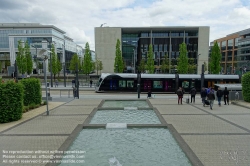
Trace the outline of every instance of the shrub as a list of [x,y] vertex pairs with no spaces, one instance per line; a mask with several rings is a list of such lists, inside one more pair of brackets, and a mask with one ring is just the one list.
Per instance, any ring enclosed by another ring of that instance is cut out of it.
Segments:
[[34,78],[29,78],[31,79],[24,79],[20,82],[24,85],[24,105],[27,106],[31,104],[32,103],[36,104],[40,104],[41,102],[42,97],[41,90],[41,85],[39,80]]
[[4,123],[14,121],[21,119],[23,110],[23,89],[23,85],[21,84],[15,83],[12,81],[8,81],[7,83],[1,84],[0,85],[0,123]]
[[242,76],[241,83],[242,81],[242,87],[243,99],[248,102],[250,102],[250,72],[248,72],[246,73]]

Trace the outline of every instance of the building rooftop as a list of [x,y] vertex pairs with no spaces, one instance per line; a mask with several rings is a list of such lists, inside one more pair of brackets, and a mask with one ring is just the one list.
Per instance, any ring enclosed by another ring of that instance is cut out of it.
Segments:
[[30,28],[52,28],[62,33],[63,34],[67,33],[66,32],[52,25],[43,25],[39,23],[0,23],[0,29],[10,28],[15,29]]

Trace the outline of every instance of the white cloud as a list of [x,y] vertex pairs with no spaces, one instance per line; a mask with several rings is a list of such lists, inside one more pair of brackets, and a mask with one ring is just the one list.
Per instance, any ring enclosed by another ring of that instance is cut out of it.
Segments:
[[94,49],[94,27],[98,27],[103,23],[107,23],[107,26],[113,27],[154,26],[210,26],[210,41],[224,36],[250,27],[249,23],[250,9],[250,2],[241,0],[209,0],[205,1],[197,0],[147,0],[94,0],[90,1],[74,0],[52,0],[35,0],[31,1],[27,0],[22,0],[22,4],[17,0],[10,1],[6,0],[2,0],[0,10],[1,15],[0,22],[34,22],[44,24],[49,24],[54,25],[66,32],[68,36],[72,38],[78,43],[84,46],[86,42],[89,42],[91,49]]

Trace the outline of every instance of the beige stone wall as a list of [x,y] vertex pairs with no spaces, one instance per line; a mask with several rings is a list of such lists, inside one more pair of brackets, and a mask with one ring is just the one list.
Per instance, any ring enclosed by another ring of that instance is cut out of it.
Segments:
[[121,37],[121,28],[107,27],[96,27],[95,30],[95,52],[98,59],[102,61],[103,65],[103,68],[102,73],[113,73],[114,71],[114,65],[116,46],[116,42],[118,38],[121,42],[122,44]]
[[[202,65],[205,61],[206,62],[208,66],[209,47],[209,41],[210,27],[199,27],[198,45],[198,54],[200,54],[198,60],[198,69],[197,73],[200,74],[201,74],[201,71]],[[204,72],[207,73],[207,72],[208,71]]]

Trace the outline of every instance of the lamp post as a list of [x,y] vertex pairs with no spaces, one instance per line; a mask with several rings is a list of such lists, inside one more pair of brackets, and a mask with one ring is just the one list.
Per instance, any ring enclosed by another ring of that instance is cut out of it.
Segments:
[[46,86],[47,81],[46,68],[46,62],[45,62],[48,58],[49,57],[45,56],[44,61],[43,65],[44,63],[44,72],[45,82],[46,96],[46,114],[49,115],[48,104],[48,95],[47,90],[48,92],[47,88],[47,84]]
[[[199,56],[202,54],[198,54],[197,57],[197,70],[198,70],[199,64],[198,66],[199,60]],[[198,71],[197,72],[196,70],[197,74],[198,74]]]
[[52,46],[50,41],[46,38],[43,39],[45,40],[49,43],[50,49],[50,75],[51,87],[53,87],[52,74],[52,66],[51,53],[51,46]]
[[66,87],[66,78],[65,74],[66,70],[65,67],[66,69],[65,58],[65,44],[62,44],[63,48],[63,67],[64,81],[64,87]]

